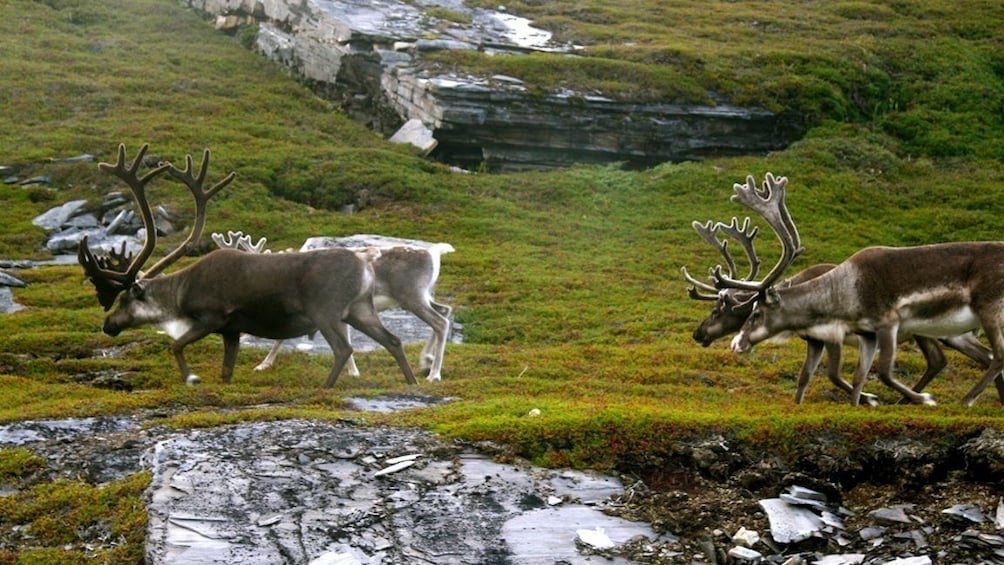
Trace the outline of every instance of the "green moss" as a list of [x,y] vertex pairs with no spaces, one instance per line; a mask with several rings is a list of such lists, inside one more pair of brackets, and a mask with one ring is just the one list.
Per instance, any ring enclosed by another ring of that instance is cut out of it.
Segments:
[[149,473],[138,473],[124,479],[99,487],[73,482],[58,482],[41,484],[16,494],[0,497],[0,527],[25,526],[24,535],[30,536],[31,544],[24,544],[29,548],[15,553],[17,563],[79,563],[86,560],[113,563],[141,563],[143,559],[143,545],[147,521],[145,508],[140,499],[150,480]]

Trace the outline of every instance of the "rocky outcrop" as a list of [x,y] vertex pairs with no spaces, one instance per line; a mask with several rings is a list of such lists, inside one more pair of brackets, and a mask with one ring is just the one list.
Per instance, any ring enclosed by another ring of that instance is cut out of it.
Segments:
[[218,29],[236,30],[266,56],[289,69],[293,75],[323,95],[338,100],[347,113],[388,136],[408,120],[420,120],[435,136],[433,157],[466,167],[486,166],[493,170],[563,167],[575,163],[626,162],[640,166],[725,155],[760,153],[784,147],[802,134],[799,119],[759,109],[720,104],[715,106],[632,103],[570,91],[542,95],[517,79],[501,75],[476,77],[447,72],[423,64],[423,54],[444,49],[475,49],[487,52],[573,51],[572,47],[552,44],[549,32],[534,28],[528,20],[500,11],[468,8],[457,0],[422,0],[411,3],[388,0],[186,0],[191,7],[215,20]]

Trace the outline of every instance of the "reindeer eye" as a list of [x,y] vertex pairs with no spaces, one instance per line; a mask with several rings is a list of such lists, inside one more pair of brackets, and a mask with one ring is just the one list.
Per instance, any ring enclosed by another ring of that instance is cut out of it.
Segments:
[[137,300],[141,300],[144,298],[145,290],[144,286],[140,284],[135,284],[130,287],[129,292],[132,298]]

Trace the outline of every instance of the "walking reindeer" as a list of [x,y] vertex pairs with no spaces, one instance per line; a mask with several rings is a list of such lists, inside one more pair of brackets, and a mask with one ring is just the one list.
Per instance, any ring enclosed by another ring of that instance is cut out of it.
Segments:
[[[694,279],[684,266],[681,271],[690,284],[689,295],[692,299],[714,302],[711,312],[699,324],[692,338],[706,347],[721,338],[738,332],[752,312],[756,297],[754,292],[734,289],[719,290],[709,283]],[[806,356],[797,379],[795,403],[802,404],[810,379],[818,367],[824,350],[827,355],[826,373],[830,381],[839,389],[849,394],[853,393],[853,385],[841,378],[842,348],[845,343],[857,343],[857,335],[844,336],[844,341],[836,341],[821,327],[794,332],[807,344]],[[728,240],[719,239],[720,234],[742,245],[750,265],[750,271],[742,280],[754,280],[758,274],[761,262],[755,251],[754,240],[759,228],[751,227],[748,216],[741,226],[737,218],[733,218],[731,224],[692,222],[696,232],[722,255],[730,277],[738,276],[737,264],[728,247]],[[990,352],[971,332],[950,338],[937,339],[916,335],[913,338],[924,357],[927,365],[925,372],[911,390],[919,393],[947,366],[947,360],[939,343],[963,353],[985,368],[990,364]],[[778,284],[785,287],[799,284],[817,277],[833,269],[836,264],[824,263],[811,266]],[[869,393],[861,392],[861,400],[870,405],[878,405],[878,397]]]
[[[421,352],[420,368],[430,370],[426,378],[429,382],[441,380],[442,365],[450,327],[451,306],[434,301],[434,288],[439,275],[442,255],[455,251],[448,243],[437,243],[429,246],[400,244],[376,246],[380,254],[373,262],[374,275],[373,288],[374,304],[378,312],[393,308],[400,308],[412,313],[431,328],[432,334]],[[266,239],[262,237],[254,244],[250,235],[232,231],[225,235],[216,232],[211,235],[214,242],[221,248],[231,248],[253,253],[270,253],[265,249]],[[283,342],[278,340],[255,370],[267,370],[272,366]],[[359,371],[351,355],[347,363],[349,375],[358,376]],[[301,249],[302,254],[316,251],[307,242]]]
[[854,373],[851,401],[856,406],[860,401],[863,387],[875,355],[879,351],[878,375],[882,382],[914,403],[934,404],[930,395],[909,389],[892,376],[898,339],[906,335],[950,340],[980,329],[988,336],[992,351],[984,376],[963,398],[963,403],[970,406],[993,379],[1003,400],[1004,382],[1000,377],[1004,350],[1004,290],[998,283],[1004,273],[1004,242],[945,243],[910,247],[867,247],[825,273],[798,284],[778,284],[780,277],[802,251],[799,235],[784,202],[787,179],[767,174],[762,191],[750,175],[745,184],[735,184],[733,199],[761,215],[781,241],[782,255],[769,273],[760,280],[738,279],[718,266],[711,271],[715,289],[748,293],[751,312],[729,347],[735,352],[747,352],[756,344],[778,334],[813,332],[817,338],[838,344],[853,333],[859,340],[860,359]]
[[[157,325],[175,340],[171,349],[184,380],[191,385],[201,380],[187,366],[183,349],[213,332],[222,336],[224,347],[222,381],[231,381],[241,332],[272,339],[284,339],[319,331],[334,351],[334,362],[324,386],[332,387],[352,352],[345,321],[375,340],[392,354],[409,384],[417,383],[398,339],[383,327],[376,313],[372,298],[373,276],[372,261],[380,255],[379,250],[330,249],[309,253],[255,254],[229,249],[215,250],[187,267],[167,275],[159,274],[176,261],[202,236],[208,200],[235,179],[234,172],[205,190],[210,152],[205,150],[199,172],[194,175],[192,157],[187,155],[184,170],[164,161],[140,177],[138,173],[149,146],[143,145],[130,165],[126,163],[124,144],[119,146],[117,164],[99,163],[100,169],[118,176],[132,192],[146,228],[146,241],[135,258],[123,251],[96,256],[83,239],[77,257],[88,279],[96,286],[98,300],[106,311],[111,310],[102,326],[105,333],[114,337],[124,330],[144,325]],[[184,242],[145,272],[140,271],[155,249],[157,232],[146,191],[147,184],[164,172],[187,186],[195,200],[196,216],[192,230]]]

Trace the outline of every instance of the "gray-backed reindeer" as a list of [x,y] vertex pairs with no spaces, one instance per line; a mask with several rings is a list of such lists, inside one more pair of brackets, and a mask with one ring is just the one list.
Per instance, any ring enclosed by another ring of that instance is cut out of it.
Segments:
[[[375,306],[378,312],[399,307],[410,312],[431,327],[433,333],[421,352],[420,368],[429,370],[427,381],[441,381],[442,364],[449,332],[451,307],[434,301],[434,288],[439,275],[442,255],[455,251],[448,243],[437,243],[429,246],[405,245],[401,244],[377,246],[381,255],[373,261],[374,275],[373,293]],[[261,238],[253,244],[251,236],[238,232],[228,232],[227,236],[217,233],[212,234],[213,241],[221,248],[234,248],[253,253],[269,253],[265,248],[266,238]],[[266,357],[254,370],[266,370],[272,366],[283,343],[280,339],[273,346]],[[358,376],[360,372],[351,356],[347,363],[349,375]],[[300,252],[314,252],[307,242]]]
[[[141,177],[137,175],[148,147],[144,144],[130,165],[126,164],[124,144],[119,146],[117,164],[99,163],[100,169],[118,176],[130,189],[142,216],[147,236],[141,251],[134,258],[122,252],[96,257],[83,240],[77,256],[87,276],[96,287],[99,301],[110,312],[103,325],[104,332],[114,337],[123,330],[144,325],[158,325],[175,340],[171,348],[184,380],[191,385],[200,379],[190,371],[184,356],[184,347],[212,333],[221,334],[224,344],[222,381],[231,381],[241,332],[272,339],[283,339],[320,331],[334,352],[334,364],[324,385],[331,388],[352,352],[345,326],[345,321],[377,341],[393,355],[409,384],[416,384],[399,339],[386,330],[377,316],[372,298],[373,274],[372,259],[379,255],[379,250],[356,251],[335,248],[311,253],[255,254],[226,249],[213,251],[187,267],[167,275],[158,274],[184,254],[203,234],[208,200],[235,178],[233,172],[208,189],[204,189],[210,155],[206,149],[199,174],[193,174],[192,156],[187,156],[185,170],[164,161]],[[157,233],[145,186],[164,171],[188,187],[196,201],[196,220],[186,241],[144,273],[140,271],[155,249]]]
[[860,356],[854,375],[851,403],[857,406],[877,349],[880,353],[878,372],[881,381],[915,403],[934,404],[929,394],[915,392],[892,377],[898,339],[904,336],[954,338],[981,328],[988,337],[992,353],[986,373],[962,400],[969,406],[994,379],[1004,400],[1004,381],[1000,378],[1004,348],[1004,289],[999,282],[1004,274],[1004,243],[990,242],[938,244],[904,248],[874,247],[863,249],[824,274],[795,285],[775,284],[801,251],[800,238],[784,202],[787,179],[767,174],[763,190],[757,189],[754,178],[747,177],[747,184],[735,184],[733,199],[761,215],[782,242],[782,255],[769,274],[759,281],[735,279],[719,266],[711,271],[715,288],[749,292],[754,309],[730,345],[733,351],[746,352],[757,343],[783,333],[819,332],[816,337],[839,343],[851,333],[858,336]]

